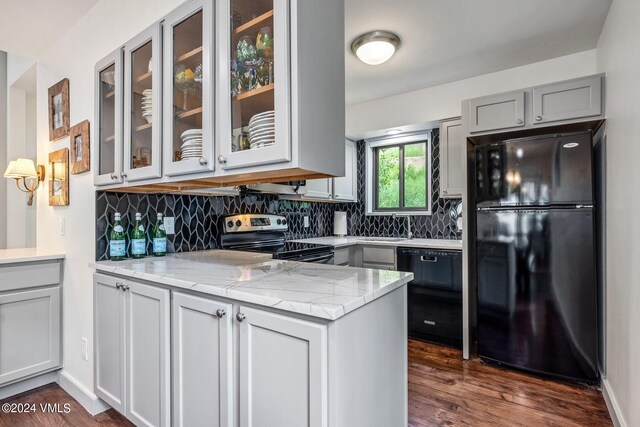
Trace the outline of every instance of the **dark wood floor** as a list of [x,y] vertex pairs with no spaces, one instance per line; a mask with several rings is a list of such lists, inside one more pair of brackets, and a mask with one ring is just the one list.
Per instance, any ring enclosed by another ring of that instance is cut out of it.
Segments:
[[487,364],[477,359],[466,361],[462,360],[460,351],[417,341],[409,340],[409,425],[413,427],[458,425],[487,426],[612,426],[601,392],[594,388],[578,386],[540,378]]
[[[547,380],[493,366],[477,360],[462,361],[460,351],[417,341],[409,341],[409,425],[413,427],[436,426],[546,426],[612,426],[601,392],[596,389]],[[43,413],[38,409],[35,414],[7,414],[0,411],[0,427],[83,426],[133,426],[113,409],[92,417],[71,397],[58,386],[52,384],[8,399],[0,403],[58,403],[61,408],[67,402],[71,409],[69,413]]]
[[[69,427],[110,426],[114,427],[127,426],[134,426],[127,419],[112,409],[99,414],[93,417],[74,399],[56,384],[50,384],[22,394],[0,401],[0,408],[4,403],[36,404],[36,413],[7,413],[0,409],[0,427]],[[39,405],[47,403],[58,404],[59,413],[43,413]],[[69,404],[69,412],[65,413],[65,404]]]

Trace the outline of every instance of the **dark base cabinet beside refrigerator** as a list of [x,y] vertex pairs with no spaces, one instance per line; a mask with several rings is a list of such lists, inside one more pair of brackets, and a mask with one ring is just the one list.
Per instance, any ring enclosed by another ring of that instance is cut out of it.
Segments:
[[408,284],[408,334],[410,338],[418,339],[451,346],[462,349],[462,255],[460,251],[453,251],[407,248],[398,248],[397,253],[398,271],[414,272],[414,280]]

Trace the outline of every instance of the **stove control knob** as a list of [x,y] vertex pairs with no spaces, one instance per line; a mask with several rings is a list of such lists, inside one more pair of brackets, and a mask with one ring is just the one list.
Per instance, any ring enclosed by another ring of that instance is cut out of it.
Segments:
[[235,224],[238,228],[239,227],[242,225],[242,222],[239,220],[237,220]]
[[287,223],[287,222],[284,218],[282,221],[282,225],[286,225]]
[[277,219],[277,225],[281,225],[282,224],[282,220],[281,219]]
[[234,224],[233,221],[228,221],[227,223],[227,227],[230,228],[232,228]]

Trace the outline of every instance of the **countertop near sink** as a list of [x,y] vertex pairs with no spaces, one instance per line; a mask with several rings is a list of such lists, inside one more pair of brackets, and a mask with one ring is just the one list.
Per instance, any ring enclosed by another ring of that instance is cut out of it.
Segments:
[[321,264],[276,260],[262,254],[221,250],[209,250],[174,254],[159,258],[150,257],[120,261],[100,261],[89,264],[98,271],[133,278],[241,301],[325,319],[334,320],[404,285],[413,279],[413,273],[334,266]]
[[58,251],[48,249],[36,248],[17,248],[13,249],[0,249],[0,264],[7,264],[27,262],[52,260],[63,259],[65,258],[65,254]]
[[339,236],[328,236],[326,237],[290,240],[294,242],[321,244],[332,246],[336,248],[345,247],[360,244],[364,244],[384,246],[428,248],[435,249],[462,250],[462,241],[449,239],[402,239],[391,237],[375,237],[353,236],[337,237]]

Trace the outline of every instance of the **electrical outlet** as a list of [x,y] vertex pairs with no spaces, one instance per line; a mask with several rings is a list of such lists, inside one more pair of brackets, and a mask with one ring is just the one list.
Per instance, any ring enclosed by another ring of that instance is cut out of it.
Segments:
[[309,216],[304,216],[304,228],[309,228]]
[[85,361],[88,360],[88,342],[86,338],[82,337],[81,340],[81,356]]
[[174,217],[164,217],[164,225],[165,231],[167,235],[172,235],[175,233],[174,228]]
[[65,218],[65,217],[60,217],[59,220],[59,235],[64,237],[66,229]]

